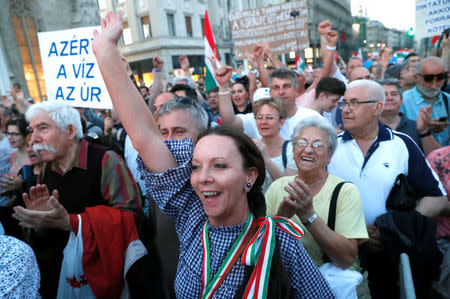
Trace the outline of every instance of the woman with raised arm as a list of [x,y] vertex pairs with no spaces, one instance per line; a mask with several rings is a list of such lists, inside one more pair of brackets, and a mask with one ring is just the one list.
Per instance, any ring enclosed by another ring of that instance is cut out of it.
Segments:
[[[210,129],[199,136],[195,148],[191,139],[162,141],[154,120],[121,66],[117,44],[122,31],[122,19],[120,11],[116,16],[110,11],[102,21],[102,33],[95,33],[93,46],[98,63],[114,105],[131,139],[141,156],[137,161],[149,192],[163,211],[175,219],[177,232],[180,240],[180,255],[175,286],[176,298],[232,298],[236,297],[303,298],[334,298],[333,293],[306,253],[298,239],[302,234],[302,229],[283,218],[265,218],[265,202],[261,189],[265,174],[264,162],[260,152],[250,139],[241,133],[222,127]],[[252,237],[256,232],[265,242],[259,243]]]

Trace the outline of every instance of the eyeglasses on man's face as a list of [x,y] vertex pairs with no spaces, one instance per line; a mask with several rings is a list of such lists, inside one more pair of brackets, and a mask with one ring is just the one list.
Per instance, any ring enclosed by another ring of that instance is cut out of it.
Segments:
[[356,109],[359,105],[364,104],[374,103],[378,101],[373,100],[363,101],[359,101],[358,99],[354,99],[348,100],[348,101],[344,99],[339,105],[340,110],[341,109],[345,108],[345,106],[347,106],[351,109]]
[[417,74],[422,77],[425,82],[429,83],[433,82],[436,77],[437,82],[438,81],[441,81],[445,79],[447,75],[447,73],[443,72],[444,73],[434,74]]

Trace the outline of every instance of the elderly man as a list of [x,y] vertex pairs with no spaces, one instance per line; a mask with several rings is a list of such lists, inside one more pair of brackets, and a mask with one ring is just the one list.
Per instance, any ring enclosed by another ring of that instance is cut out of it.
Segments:
[[450,95],[440,90],[447,77],[447,70],[444,62],[441,58],[435,57],[429,57],[422,60],[415,65],[417,79],[415,88],[410,89],[403,94],[404,101],[400,110],[409,119],[416,120],[419,116],[421,110],[429,114],[431,118],[428,123],[430,130],[421,136],[425,136],[432,133],[440,144],[444,146],[450,145],[450,136],[449,107]]
[[151,106],[151,110],[155,117],[157,117],[159,109],[161,109],[162,105],[167,102],[177,97],[177,95],[171,92],[163,92],[156,97],[152,107]]
[[416,78],[414,68],[407,59],[402,63],[389,66],[385,72],[384,79],[388,79],[393,78],[399,80],[402,87],[404,91],[412,89],[416,83]]
[[[421,197],[415,209],[422,215],[433,217],[444,211],[448,212],[448,207],[444,189],[417,146],[407,135],[393,131],[377,120],[385,103],[385,91],[379,84],[369,80],[358,80],[349,84],[342,102],[342,116],[346,131],[338,135],[338,146],[332,158],[328,168],[329,172],[355,184],[359,188],[363,202],[364,212],[370,238],[367,244],[380,244],[379,230],[373,225],[376,218],[386,212],[386,200],[398,175],[402,173],[406,176],[409,183]],[[378,291],[383,291],[383,286],[377,285],[374,274],[379,278],[388,275],[390,270],[385,267],[381,272],[372,272],[368,269],[371,286],[379,288]]]
[[[287,111],[287,117],[283,126],[280,131],[280,136],[285,139],[289,140],[295,127],[300,120],[311,115],[321,115],[312,109],[297,106],[295,102],[296,96],[297,80],[296,75],[293,71],[282,68],[274,71],[270,76],[270,95],[273,97],[281,98],[285,104]],[[227,125],[243,131],[247,135],[252,138],[262,139],[258,131],[254,115],[253,113],[235,115],[233,111],[230,95],[231,90],[229,80],[231,79],[232,71],[230,67],[225,66],[215,72],[216,79],[220,85],[219,90],[219,110],[223,125]]]
[[354,68],[350,75],[348,76],[349,82],[350,82],[363,79],[370,80],[372,76],[368,69],[365,69],[367,68],[360,66],[362,67],[358,67]]
[[441,146],[432,135],[425,134],[429,129],[427,125],[426,117],[425,113],[421,113],[417,120],[417,122],[406,118],[403,113],[399,112],[403,100],[402,95],[402,88],[399,80],[390,78],[392,79],[385,79],[377,81],[380,85],[382,85],[385,91],[385,103],[380,119],[383,124],[395,130],[406,134],[412,138],[425,154],[425,156],[432,151],[439,148]]
[[348,79],[350,79],[351,74],[355,68],[362,67],[364,66],[363,61],[358,57],[353,57],[355,56],[351,57],[350,57],[347,63],[347,66],[345,74]]
[[[87,214],[88,218],[83,217],[83,236],[88,235],[85,227],[89,222],[94,226],[98,223],[103,227],[101,236],[93,233],[92,239],[96,240],[108,238],[108,231],[119,229],[108,226],[108,221],[104,218],[108,213],[112,217],[115,212],[113,208],[131,212],[139,223],[142,219],[141,198],[135,183],[122,159],[113,152],[101,146],[89,143],[82,139],[83,135],[80,116],[77,110],[69,105],[52,102],[42,102],[34,105],[29,108],[26,114],[32,136],[31,141],[34,149],[46,163],[39,177],[39,183],[47,186],[40,185],[31,188],[29,197],[24,195],[24,199],[28,208],[15,207],[15,217],[24,226],[38,229],[31,237],[31,244],[36,254],[42,275],[41,286],[41,294],[45,297],[55,297],[58,286],[63,250],[68,241],[69,233],[78,223],[77,214]],[[87,207],[101,207],[105,213],[94,216],[86,211]],[[111,249],[123,255],[121,244],[115,244]],[[102,271],[97,268],[99,277]],[[135,231],[136,226],[132,223]]]

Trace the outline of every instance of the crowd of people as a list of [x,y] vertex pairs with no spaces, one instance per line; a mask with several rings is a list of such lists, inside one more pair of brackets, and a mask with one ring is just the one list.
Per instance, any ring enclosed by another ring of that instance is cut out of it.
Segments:
[[[158,55],[153,58],[153,82],[150,87],[136,81],[118,46],[123,28],[122,14],[109,12],[101,21],[101,31],[94,31],[93,50],[114,107],[110,112],[76,107],[53,101],[34,103],[25,100],[19,85],[11,88],[12,101],[4,99],[0,109],[0,298],[64,298],[70,290],[87,290],[93,297],[186,298],[400,298],[399,263],[401,253],[406,252],[410,259],[414,288],[417,298],[450,298],[450,215],[449,192],[450,136],[448,79],[450,60],[450,36],[443,36],[439,56],[421,57],[413,53],[397,64],[392,62],[392,52],[383,48],[377,57],[365,62],[361,58],[351,57],[346,64],[335,62],[338,34],[327,20],[317,25],[321,37],[322,67],[312,72],[286,66],[272,53],[268,43],[256,44],[249,60],[252,68],[247,74],[233,79],[233,69],[212,59],[217,87],[204,91],[204,84],[191,80],[188,57],[178,58],[186,75],[175,79],[173,85],[164,83],[162,71],[164,62]],[[79,256],[72,256],[76,239],[82,240]],[[77,263],[81,272],[69,272],[67,265]],[[410,202],[408,208],[399,208],[394,200]],[[400,185],[407,192],[396,193]]]

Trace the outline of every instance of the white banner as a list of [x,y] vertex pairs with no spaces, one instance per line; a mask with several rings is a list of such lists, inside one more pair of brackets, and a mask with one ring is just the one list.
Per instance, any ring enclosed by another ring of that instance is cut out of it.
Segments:
[[75,107],[86,107],[102,109],[112,109],[112,103],[99,69],[92,48],[93,33],[94,29],[100,30],[100,26],[95,27],[85,27],[59,31],[47,32],[38,32],[38,39],[46,86],[48,101],[66,102]]
[[444,30],[450,27],[450,0],[416,0],[416,37],[418,38],[433,37],[431,36],[441,35]]

